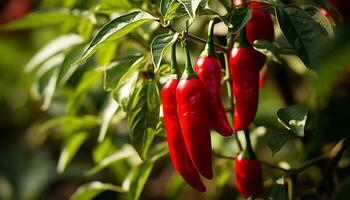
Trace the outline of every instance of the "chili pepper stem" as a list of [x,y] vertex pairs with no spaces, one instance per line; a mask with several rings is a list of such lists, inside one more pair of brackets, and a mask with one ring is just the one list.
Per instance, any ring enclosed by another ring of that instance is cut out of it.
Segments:
[[254,158],[256,157],[252,147],[250,136],[249,130],[247,129],[245,129],[244,132],[246,143],[246,145],[244,153],[244,157],[249,158]]
[[209,56],[216,57],[216,55],[214,43],[214,28],[215,24],[219,22],[221,20],[217,17],[215,17],[211,20],[210,21],[208,27],[208,33],[207,44],[206,44],[204,49],[202,53],[201,52],[201,56]]
[[172,75],[176,75],[177,77],[178,73],[177,63],[176,56],[176,43],[174,43],[172,47],[171,58],[171,73]]
[[185,65],[184,73],[183,74],[181,78],[184,79],[198,78],[198,77],[195,73],[192,67],[191,59],[189,50],[187,44],[185,43],[184,45],[186,58]]

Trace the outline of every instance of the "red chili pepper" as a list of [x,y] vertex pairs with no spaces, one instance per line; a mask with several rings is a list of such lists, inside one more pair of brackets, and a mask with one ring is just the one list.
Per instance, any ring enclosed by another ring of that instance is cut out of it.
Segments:
[[242,196],[246,198],[251,197],[256,197],[260,196],[263,192],[262,176],[261,163],[255,158],[248,158],[244,156],[244,153],[240,153],[242,154],[239,154],[235,162],[235,168],[236,184],[237,188]]
[[194,72],[192,68],[188,49],[185,46],[186,52],[186,64],[184,72],[176,90],[176,94],[178,114],[181,127],[187,149],[194,165],[201,175],[209,179],[213,178],[212,165],[212,156],[210,132],[209,122],[208,95],[204,85],[202,82]]
[[[269,13],[261,9],[259,9],[259,7],[264,5],[264,3],[258,2],[252,2],[248,4],[248,8],[253,8],[252,15],[251,19],[249,21],[246,25],[246,35],[248,40],[253,47],[254,40],[263,39],[272,42],[274,38],[274,30],[273,23],[271,17]],[[256,58],[255,58],[261,67],[258,69],[261,69],[264,65],[266,60],[266,56],[259,52],[258,54],[257,52]]]
[[234,131],[242,130],[248,128],[249,124],[254,120],[258,105],[259,89],[259,74],[260,64],[256,59],[258,52],[251,47],[246,39],[245,34],[245,30],[243,27],[238,47],[236,46],[231,50],[230,59],[230,68],[232,83],[232,87],[234,96],[236,102],[234,112]]
[[32,6],[32,1],[30,0],[10,0],[3,8],[1,11],[0,16],[0,24],[2,24],[14,21],[18,19],[23,16],[29,12]]
[[179,81],[177,77],[176,61],[175,54],[175,44],[173,45],[172,62],[172,76],[163,87],[161,94],[163,106],[163,111],[165,128],[166,132],[170,156],[172,163],[176,170],[184,179],[187,183],[200,192],[205,192],[206,189],[200,178],[199,174],[194,166],[186,148],[180,125],[178,116],[177,112],[176,93],[176,89],[178,85]]
[[209,95],[209,114],[211,128],[215,130],[219,133],[224,136],[230,136],[233,132],[226,115],[225,109],[221,101],[221,80],[222,66],[220,60],[216,56],[214,46],[213,31],[214,25],[218,22],[218,18],[214,18],[214,19],[210,21],[208,31],[208,42],[205,48],[195,64],[195,71],[198,76],[205,86]]
[[[248,143],[245,152],[239,154],[235,162],[235,176],[237,189],[244,198],[252,197],[255,198],[261,196],[263,193],[263,188],[262,171],[261,164],[255,155],[252,149],[250,144],[250,140],[246,140],[249,141],[249,146]],[[245,134],[249,134],[246,130]]]

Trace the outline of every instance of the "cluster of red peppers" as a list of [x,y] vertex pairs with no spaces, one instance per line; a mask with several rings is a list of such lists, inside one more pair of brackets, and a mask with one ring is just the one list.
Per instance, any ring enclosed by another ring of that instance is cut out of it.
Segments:
[[[232,88],[235,101],[233,130],[226,116],[226,112],[221,100],[221,84],[222,66],[220,61],[216,56],[213,38],[213,27],[218,21],[217,17],[210,21],[208,32],[208,41],[203,52],[198,59],[193,70],[188,49],[185,44],[186,56],[185,68],[180,80],[177,69],[175,54],[175,45],[173,45],[171,70],[172,76],[163,87],[161,95],[163,103],[163,112],[170,157],[175,168],[188,184],[202,193],[206,190],[200,176],[210,179],[213,177],[212,164],[212,154],[210,130],[214,130],[224,136],[229,136],[235,131],[244,130],[247,142],[245,151],[239,154],[235,162],[236,186],[243,197],[256,197],[262,195],[263,190],[261,166],[252,149],[247,128],[254,119],[258,107],[259,89],[259,72],[266,60],[265,56],[253,48],[253,42],[258,39],[262,39],[272,42],[274,35],[273,23],[268,12],[258,8],[264,4],[254,2],[249,4],[247,8],[253,8],[252,17],[240,34],[240,38],[231,51],[229,61],[229,67],[232,80]],[[247,9],[244,0],[242,8]]]
[[195,65],[195,71],[193,70],[188,49],[185,45],[186,55],[186,61],[185,68],[180,80],[177,73],[175,53],[175,45],[173,45],[171,71],[172,77],[163,87],[161,95],[163,103],[163,112],[167,139],[169,147],[170,157],[175,168],[188,184],[200,192],[204,192],[206,189],[200,178],[200,175],[208,179],[213,178],[212,163],[212,152],[210,132],[211,129],[215,130],[224,136],[228,136],[234,133],[227,118],[225,109],[221,101],[221,76],[222,68],[220,60],[216,57],[213,39],[213,28],[218,19],[214,19],[209,23],[208,42],[203,52],[198,59]]

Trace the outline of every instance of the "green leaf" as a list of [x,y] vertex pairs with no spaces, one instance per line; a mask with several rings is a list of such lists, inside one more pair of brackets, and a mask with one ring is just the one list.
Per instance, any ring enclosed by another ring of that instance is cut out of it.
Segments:
[[118,88],[114,91],[113,95],[114,99],[119,103],[122,109],[122,110],[126,111],[130,101],[131,97],[134,92],[135,88],[139,75],[139,68],[142,67],[145,62],[145,61],[144,57],[140,57],[139,59],[134,62],[132,66],[128,69],[120,79],[116,88]]
[[137,166],[132,169],[130,173],[124,181],[122,186],[126,191],[127,189],[128,193],[129,199],[138,200],[141,194],[145,184],[153,168],[155,162],[164,156],[168,154],[167,148],[167,144],[168,143],[164,142],[154,146],[156,147],[152,149],[151,156],[150,154],[151,159],[143,162]]
[[138,88],[137,88],[130,103],[129,108],[127,112],[128,116],[128,122],[129,134],[131,143],[134,147],[142,159],[145,159],[148,150],[151,144],[156,133],[156,128],[159,118],[159,111],[160,101],[156,100],[153,102],[148,102],[148,100],[152,100],[158,98],[159,93],[156,88],[151,85],[156,84],[154,81],[149,81]]
[[33,12],[11,23],[0,26],[0,30],[12,30],[29,29],[41,27],[46,27],[52,25],[56,25],[63,24],[69,21],[73,20],[77,20],[77,17],[73,15],[71,11],[67,9],[59,9],[61,10],[40,11]]
[[72,63],[76,60],[82,55],[84,47],[84,45],[79,45],[72,48],[65,54],[63,63],[62,63],[59,76],[58,79],[58,86],[62,87],[62,86],[66,84],[66,83],[78,68],[78,66],[72,66]]
[[280,51],[279,48],[272,43],[268,41],[261,39],[254,41],[254,49],[262,53],[268,57],[269,58],[278,63],[281,63]]
[[108,15],[114,12],[119,11],[123,11],[132,9],[132,6],[129,0],[103,0],[99,6],[97,8],[96,12],[99,13],[108,14]]
[[133,11],[133,12],[120,16],[112,20],[103,26],[98,32],[92,40],[87,49],[84,53],[81,59],[75,62],[74,64],[78,64],[87,58],[93,53],[95,52],[98,47],[102,44],[110,41],[115,40],[129,33],[136,28],[147,22],[158,20],[147,12],[139,11]]
[[112,142],[111,138],[109,137],[107,137],[102,143],[98,143],[96,147],[94,149],[92,155],[93,159],[95,163],[98,163],[104,158],[111,153],[115,151],[116,148]]
[[113,62],[106,67],[104,78],[104,90],[108,91],[112,91],[115,90],[123,75],[141,56],[140,54],[135,54],[122,58],[119,59],[115,62]]
[[293,131],[297,136],[302,137],[304,136],[304,128],[306,123],[308,112],[308,111],[305,107],[298,105],[292,105],[285,108],[279,109],[277,113],[278,119],[278,120],[283,126],[289,130]]
[[[172,1],[169,7],[168,7],[166,12],[164,16],[164,20],[167,21],[171,21],[175,18],[183,16],[188,14],[187,13],[186,10],[180,5],[183,5],[176,0],[172,0]],[[166,1],[168,0],[164,0]]]
[[105,191],[112,191],[120,193],[124,193],[126,191],[121,188],[121,187],[113,185],[108,183],[104,183],[96,181],[88,183],[80,186],[73,194],[70,198],[69,200],[88,200],[92,199],[98,195],[99,194]]
[[319,28],[325,37],[329,37],[333,38],[335,36],[334,33],[333,27],[331,23],[326,16],[322,14],[318,8],[314,6],[307,6],[302,8],[319,24]]
[[268,138],[267,145],[271,151],[273,156],[278,152],[279,152],[282,147],[290,140],[295,139],[296,137],[295,135],[287,132],[288,133],[275,133],[271,136]]
[[78,150],[83,143],[87,138],[88,134],[87,132],[81,132],[79,133],[73,134],[72,136],[68,137],[61,151],[58,163],[57,168],[58,173],[62,173],[75,155]]
[[69,114],[73,114],[77,112],[78,111],[85,96],[88,90],[95,84],[98,79],[100,79],[103,74],[104,71],[100,68],[96,69],[95,69],[85,72],[78,85],[73,95],[69,100],[67,105],[67,109]]
[[151,51],[152,59],[155,69],[155,71],[157,71],[161,64],[161,63],[163,56],[165,53],[169,48],[172,45],[177,41],[179,34],[177,33],[173,34],[162,34],[155,37],[154,38],[150,46]]
[[156,131],[156,135],[162,137],[166,137],[164,122],[164,119],[162,118],[160,118],[157,124]]
[[36,55],[32,57],[30,61],[26,64],[25,69],[28,73],[29,72],[33,70],[38,66],[54,55],[59,53],[71,47],[82,43],[83,41],[82,37],[78,35],[74,34],[67,34],[69,35],[64,35],[57,38],[52,41],[40,50]]
[[202,0],[178,0],[185,8],[187,12],[192,20],[193,21],[196,15],[197,8],[198,8]]
[[97,61],[99,66],[107,66],[112,60],[116,55],[116,52],[119,45],[120,44],[119,41],[112,41],[107,44],[102,45],[98,50],[97,48],[96,57]]
[[87,172],[85,173],[89,176],[90,176],[122,160],[137,155],[134,149],[129,145],[125,145],[122,149],[119,150],[115,153],[111,155],[110,155],[103,159],[94,167]]
[[291,45],[296,50],[297,54],[306,66],[316,69],[320,66],[320,60],[319,56],[321,48],[320,48],[325,40],[325,38],[320,31],[318,23],[306,12],[302,9],[296,6],[290,5],[277,5],[276,8],[276,14],[278,22],[283,33],[286,38]]
[[146,161],[135,167],[133,167],[130,173],[126,179],[124,181],[122,187],[123,189],[128,191],[128,195],[129,199],[136,200],[138,200],[140,196],[146,182],[153,168],[154,164],[155,163],[148,161]]
[[33,84],[32,86],[33,90],[33,95],[38,99],[43,99],[43,104],[41,107],[42,111],[48,109],[49,105],[50,105],[55,91],[60,68],[59,66],[61,65],[64,59],[64,57],[61,53],[57,55],[52,57],[43,63],[42,67],[36,72],[36,80]]
[[229,21],[225,23],[227,24],[229,28],[227,37],[233,34],[236,34],[240,32],[242,28],[246,25],[251,18],[252,14],[252,9],[243,9],[241,10],[235,10],[231,13],[228,14],[225,18],[229,19],[227,20]]
[[102,124],[99,133],[98,140],[99,142],[103,142],[105,138],[110,122],[114,114],[117,110],[119,108],[119,104],[115,101],[111,95],[107,97],[107,101],[102,110],[101,118]]

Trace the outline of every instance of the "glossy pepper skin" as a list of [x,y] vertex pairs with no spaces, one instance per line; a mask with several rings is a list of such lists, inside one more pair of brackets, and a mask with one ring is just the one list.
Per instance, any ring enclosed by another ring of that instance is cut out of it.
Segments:
[[235,172],[236,184],[237,188],[240,193],[244,198],[253,197],[258,197],[263,194],[263,188],[262,173],[261,164],[257,158],[253,157],[254,158],[245,157],[244,153],[240,153],[235,161]]
[[186,47],[186,63],[185,70],[179,83],[176,90],[177,110],[182,131],[187,149],[193,164],[201,175],[209,179],[213,178],[212,165],[212,156],[210,132],[209,122],[208,95],[204,85],[202,82],[194,72],[192,68],[188,48]]
[[255,198],[261,196],[263,193],[263,188],[262,171],[261,164],[256,157],[251,144],[249,132],[246,128],[244,132],[246,140],[246,149],[238,155],[235,161],[235,172],[236,184],[237,188],[241,195],[245,198],[251,197]]
[[[254,42],[254,41],[259,39],[263,39],[272,42],[274,38],[274,29],[272,20],[270,14],[264,10],[257,8],[264,5],[263,3],[257,2],[252,2],[248,4],[248,8],[253,8],[252,15],[251,19],[249,21],[246,25],[246,35],[249,42],[252,47]],[[259,52],[258,51],[255,57],[255,58],[261,67],[258,69],[261,69],[264,65],[266,61],[266,56]]]
[[234,112],[234,130],[236,131],[246,129],[249,125],[254,119],[258,107],[259,89],[259,72],[260,64],[255,60],[256,56],[256,51],[251,47],[246,47],[243,46],[239,47],[235,47],[231,50],[230,59],[230,70],[232,82],[232,86],[233,92],[236,102]]
[[[181,129],[177,112],[176,93],[176,89],[178,85],[179,81],[177,78],[177,70],[174,61],[172,64],[172,76],[166,83],[163,87],[161,92],[161,96],[163,105],[163,109],[164,121],[166,133],[170,156],[170,158],[177,172],[182,176],[185,181],[195,189],[200,192],[205,192],[206,189],[200,178],[199,174],[193,164],[188,153],[184,140]],[[175,49],[173,49],[173,58],[175,61]]]
[[209,24],[208,37],[208,42],[204,50],[200,56],[195,64],[195,71],[196,73],[204,84],[207,91],[209,95],[209,112],[210,124],[211,128],[215,130],[219,133],[224,136],[230,136],[233,132],[226,115],[226,112],[221,100],[221,78],[222,66],[219,59],[216,57],[213,40],[213,28],[218,19],[214,18]]

